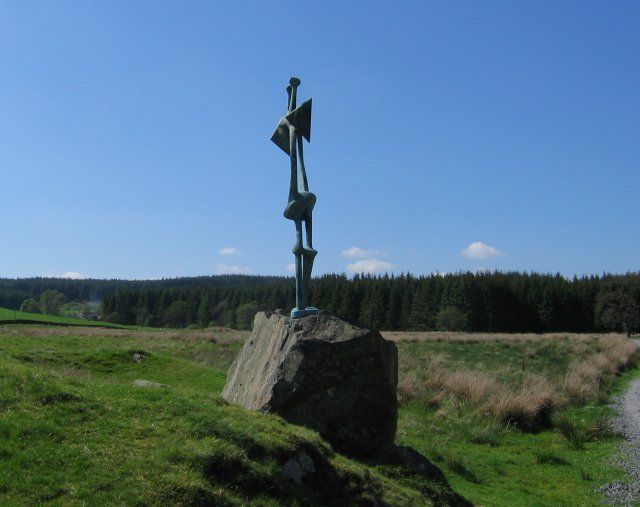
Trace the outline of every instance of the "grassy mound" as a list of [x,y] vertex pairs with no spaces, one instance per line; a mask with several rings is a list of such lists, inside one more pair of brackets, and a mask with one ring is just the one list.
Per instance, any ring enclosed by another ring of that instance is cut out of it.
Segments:
[[70,317],[23,312],[2,308],[0,308],[0,324],[11,324],[16,323],[54,325],[65,326],[77,326],[104,327],[118,329],[136,329],[136,326],[128,326],[98,321],[92,321]]
[[[449,505],[461,502],[443,479],[409,474],[402,468],[390,465],[372,466],[336,454],[315,432],[286,423],[278,417],[254,413],[225,404],[218,396],[225,381],[225,370],[241,345],[230,337],[189,338],[188,334],[138,333],[91,329],[59,329],[57,334],[50,329],[8,326],[0,328],[0,504],[109,504],[294,505]],[[302,450],[314,460],[317,472],[300,486],[283,476],[283,464]],[[138,388],[132,384],[137,378],[168,384],[166,388]]]

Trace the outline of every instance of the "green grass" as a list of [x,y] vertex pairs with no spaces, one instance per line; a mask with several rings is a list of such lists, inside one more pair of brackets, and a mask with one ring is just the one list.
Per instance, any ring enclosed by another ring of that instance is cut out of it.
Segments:
[[[498,379],[517,385],[521,384],[525,375],[538,374],[553,380],[564,375],[570,362],[584,359],[593,349],[587,346],[577,348],[573,339],[542,340],[538,342],[524,341],[489,341],[467,342],[441,341],[410,343],[404,342],[398,343],[403,359],[400,366],[405,371],[417,371],[426,366],[436,355],[451,371],[465,368],[496,374]],[[521,368],[524,356],[524,370]]]
[[129,326],[97,321],[91,321],[72,317],[41,314],[23,312],[2,308],[0,308],[0,324],[18,323],[22,322],[29,323],[39,323],[53,325],[82,326],[97,327],[106,327],[118,329],[137,329],[137,326]]
[[[102,504],[151,505],[179,504],[250,505],[368,505],[378,500],[393,505],[446,504],[456,502],[451,489],[440,480],[408,475],[396,466],[369,466],[336,453],[313,431],[286,423],[278,417],[254,413],[225,404],[219,397],[228,367],[241,346],[232,333],[218,336],[176,331],[147,333],[75,328],[50,328],[12,325],[0,327],[0,505],[50,503],[58,505]],[[554,426],[532,433],[498,423],[489,415],[459,399],[419,397],[400,406],[397,443],[415,448],[443,470],[452,489],[478,505],[514,506],[555,505],[600,505],[598,486],[624,477],[621,470],[612,465],[620,439],[609,432],[606,392],[584,407],[569,407],[553,417]],[[592,341],[573,339],[535,342],[440,342],[398,343],[402,375],[421,374],[435,355],[447,368],[479,370],[493,375],[512,386],[521,385],[528,373],[558,381],[572,360],[582,360],[594,350]],[[321,466],[313,480],[298,486],[282,478],[282,464],[302,448]],[[608,392],[620,392],[640,372],[633,367],[607,386]],[[140,378],[170,385],[165,389],[134,388],[133,381]],[[136,352],[144,357],[139,364],[132,359]]]
[[[0,328],[0,505],[51,503],[55,505],[264,505],[371,505],[378,501],[393,505],[451,504],[456,500],[447,484],[440,480],[410,475],[394,466],[369,466],[336,453],[313,431],[286,423],[278,417],[255,413],[226,404],[218,397],[226,378],[225,372],[241,344],[189,338],[188,333],[142,333],[123,336],[121,331],[69,328],[53,329],[7,326]],[[313,479],[299,486],[281,477],[283,463],[301,449],[313,457],[318,469]],[[134,388],[133,380],[144,379],[169,384],[165,389]],[[141,363],[132,360],[135,353],[143,355]]]
[[[609,422],[612,411],[607,405],[610,392],[620,392],[631,378],[638,376],[639,371],[633,367],[608,385],[608,391],[584,407],[571,407],[556,415],[553,426],[537,432],[524,432],[513,426],[499,424],[489,415],[461,400],[446,396],[433,401],[428,392],[401,407],[397,441],[418,450],[443,469],[452,487],[475,504],[500,506],[567,505],[601,505],[601,497],[595,490],[603,484],[624,478],[621,470],[613,465],[613,457],[617,454],[620,437],[609,432]],[[580,346],[570,340],[561,339],[550,343],[532,343],[470,342],[466,343],[440,342],[399,343],[402,374],[421,372],[435,356],[450,369],[469,369],[491,374],[514,387],[521,384],[525,375],[534,374],[549,379],[561,379],[571,361],[584,359],[594,349]],[[528,358],[522,373],[522,355],[526,353]]]

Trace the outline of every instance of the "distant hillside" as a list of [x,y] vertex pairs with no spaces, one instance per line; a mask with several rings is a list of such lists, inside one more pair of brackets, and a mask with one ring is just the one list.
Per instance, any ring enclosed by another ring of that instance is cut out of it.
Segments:
[[106,327],[122,329],[130,329],[135,327],[106,322],[86,320],[68,317],[57,316],[40,314],[23,312],[4,308],[0,308],[0,324],[19,323],[27,323],[70,326],[79,326]]
[[[640,328],[640,274],[590,276],[568,279],[560,275],[510,272],[478,273],[414,276],[410,274],[376,276],[370,275],[326,275],[313,279],[310,286],[310,303],[348,321],[361,323],[380,330],[434,330],[488,332],[589,332],[597,330],[610,330],[622,332],[637,332]],[[274,278],[262,283],[231,286],[204,285],[179,288],[126,289],[105,297],[102,302],[102,313],[104,320],[126,324],[144,324],[154,327],[183,327],[189,325],[204,327],[214,325],[245,329],[250,327],[255,313],[260,310],[291,309],[295,304],[295,287],[292,279]]]
[[[374,328],[388,330],[438,330],[488,332],[539,332],[568,331],[572,332],[611,331],[634,333],[640,330],[640,274],[582,276],[570,279],[557,274],[506,272],[462,272],[453,274],[411,275],[359,275],[329,274],[313,279],[310,287],[312,304],[349,321],[357,321]],[[46,289],[63,293],[68,302],[81,301],[101,302],[103,319],[113,323],[154,327],[223,326],[241,329],[249,328],[256,312],[260,310],[291,309],[295,303],[295,284],[291,277],[233,275],[222,275],[151,280],[78,280],[47,278],[0,279],[0,307],[19,310],[26,299],[39,297]]]

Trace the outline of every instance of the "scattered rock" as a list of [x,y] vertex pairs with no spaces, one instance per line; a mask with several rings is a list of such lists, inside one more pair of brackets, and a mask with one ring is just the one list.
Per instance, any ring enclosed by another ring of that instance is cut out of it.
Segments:
[[377,454],[381,449],[394,441],[397,422],[397,349],[394,343],[383,338],[378,332],[350,324],[325,312],[298,319],[292,319],[280,314],[259,312],[255,318],[252,334],[230,368],[222,397],[228,401],[252,410],[278,413],[290,422],[313,428],[342,452],[364,456]]
[[429,461],[427,458],[412,448],[407,446],[390,445],[385,451],[382,457],[382,462],[388,464],[401,466],[408,474],[415,475],[427,476],[433,479],[446,482],[446,478],[440,469]]
[[139,363],[143,361],[144,355],[140,353],[134,353],[133,356],[133,361],[137,363]]
[[299,485],[302,484],[303,479],[315,473],[316,469],[313,460],[302,450],[286,462],[283,467],[282,473],[284,478],[291,480]]
[[166,384],[164,384],[146,380],[140,379],[136,379],[133,384],[136,387],[158,388],[165,388],[170,387]]

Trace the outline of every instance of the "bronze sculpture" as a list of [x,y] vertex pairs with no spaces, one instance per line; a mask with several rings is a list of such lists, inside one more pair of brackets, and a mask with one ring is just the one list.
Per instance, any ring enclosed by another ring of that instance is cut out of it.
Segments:
[[[291,312],[291,318],[298,318],[320,312],[317,308],[307,306],[309,286],[313,264],[317,251],[313,248],[312,235],[312,213],[316,200],[315,194],[309,192],[308,183],[303,155],[303,137],[310,143],[311,113],[312,99],[305,101],[300,107],[296,107],[297,88],[300,84],[300,80],[292,76],[287,87],[288,101],[287,113],[279,122],[271,138],[274,143],[290,156],[291,171],[288,203],[283,214],[286,218],[294,221],[296,230],[296,242],[292,250],[295,256],[296,294],[296,306]],[[302,222],[304,222],[307,247],[303,246]]]

